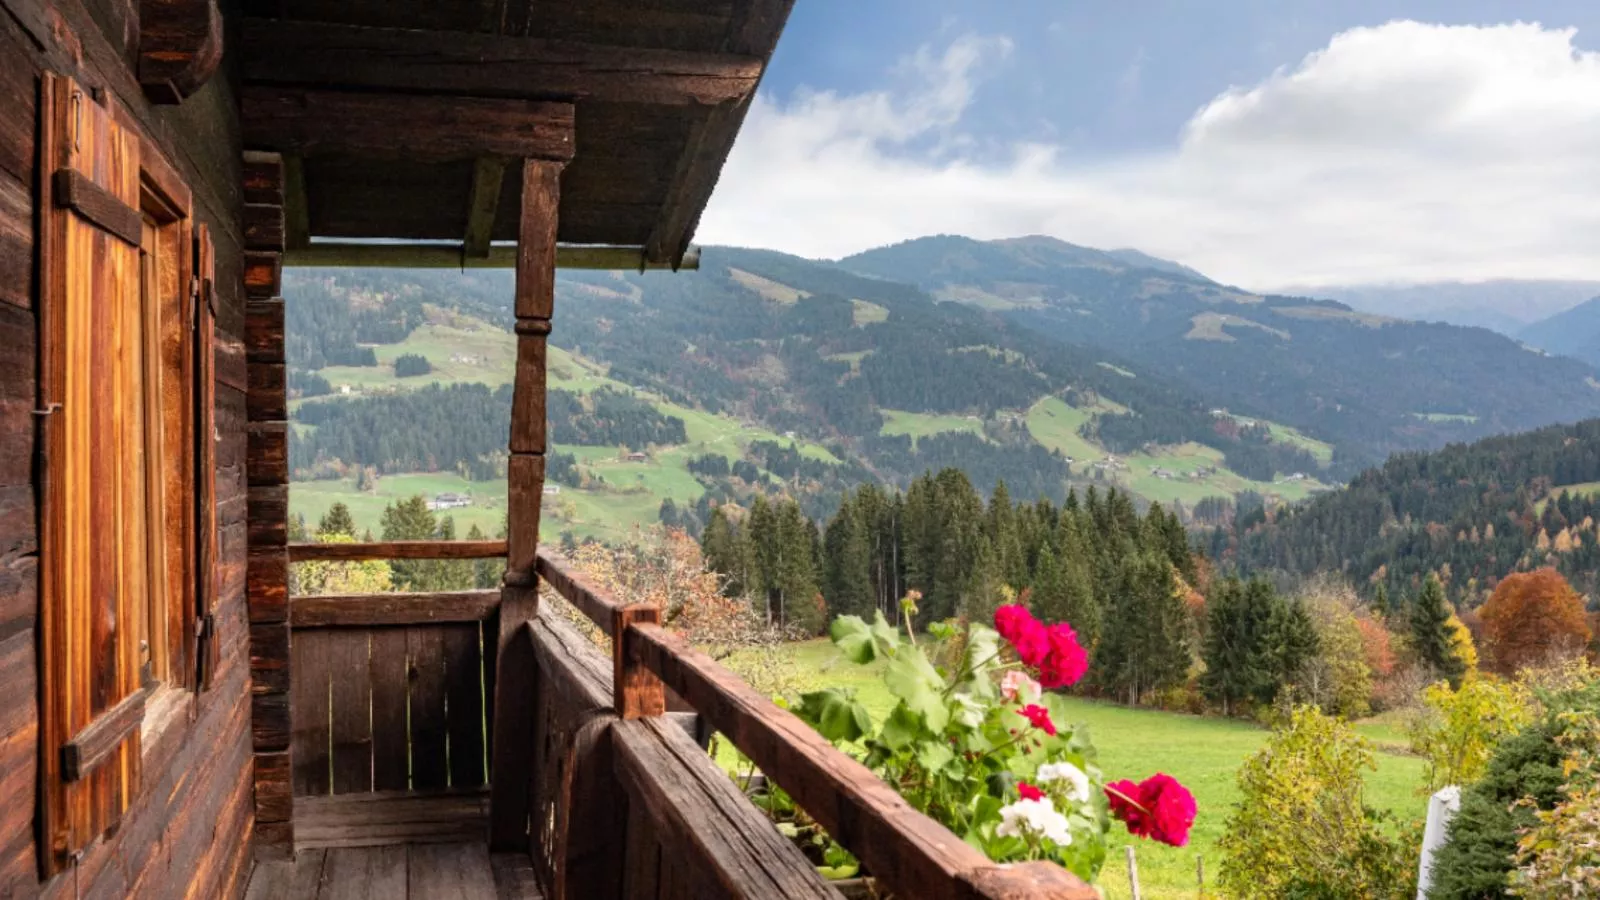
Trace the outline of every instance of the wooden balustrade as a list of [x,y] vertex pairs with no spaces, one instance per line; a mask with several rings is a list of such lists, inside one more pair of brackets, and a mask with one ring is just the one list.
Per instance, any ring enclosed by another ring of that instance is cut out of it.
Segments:
[[503,540],[454,540],[450,541],[428,540],[395,541],[351,543],[296,543],[288,545],[288,558],[290,562],[328,561],[406,560],[447,560],[501,558],[507,556],[507,542]]
[[[609,711],[619,717],[632,710],[642,721],[615,723],[606,753],[615,755],[617,774],[651,813],[649,823],[639,823],[637,808],[630,805],[628,829],[647,827],[672,836],[675,862],[693,869],[677,877],[693,877],[727,848],[683,846],[677,835],[686,828],[712,828],[709,818],[691,826],[669,808],[659,792],[671,792],[674,808],[683,804],[684,782],[665,785],[659,772],[650,786],[636,783],[645,771],[667,767],[660,747],[650,750],[659,765],[647,767],[645,751],[622,748],[621,741],[636,742],[651,721],[652,695],[664,686],[675,692],[779,785],[839,843],[854,852],[880,884],[897,896],[946,900],[1028,897],[1085,900],[1098,897],[1096,890],[1052,863],[998,865],[907,802],[868,769],[827,742],[809,726],[749,687],[740,678],[636,610],[564,566],[559,556],[541,552],[536,571],[552,587],[611,637],[614,655]],[[584,698],[593,718],[608,694],[602,674],[588,673]],[[545,862],[558,875],[563,860],[561,839],[572,830],[570,821],[547,836],[555,856]],[[731,873],[725,862],[718,874],[739,879],[770,877],[782,864],[766,866],[761,873]],[[786,889],[767,894],[713,890],[719,896],[810,896]],[[739,880],[740,890],[758,891],[758,880]],[[721,801],[705,794],[700,804],[721,810]],[[566,801],[568,817],[577,798],[558,793],[552,798]],[[652,735],[674,731],[656,724]],[[656,679],[642,678],[638,669],[647,669]],[[689,761],[681,755],[672,758],[682,766]]]

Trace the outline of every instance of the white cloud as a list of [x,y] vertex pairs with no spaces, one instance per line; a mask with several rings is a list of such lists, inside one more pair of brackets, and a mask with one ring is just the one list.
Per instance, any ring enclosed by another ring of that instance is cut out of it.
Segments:
[[1130,246],[1187,263],[1221,280],[1253,287],[1500,277],[1600,279],[1600,54],[1576,51],[1572,32],[1529,24],[1447,27],[1399,21],[1337,34],[1326,48],[1250,87],[1229,89],[1194,114],[1168,151],[1106,163],[1084,163],[1055,145],[1015,144],[1000,152],[962,129],[980,74],[1011,49],[1004,39],[959,38],[941,53],[925,49],[899,67],[901,89],[846,95],[805,91],[787,100],[758,96],[699,233],[701,241],[770,247],[804,255],[832,257],[939,231],[989,238],[1041,233],[1096,247]]

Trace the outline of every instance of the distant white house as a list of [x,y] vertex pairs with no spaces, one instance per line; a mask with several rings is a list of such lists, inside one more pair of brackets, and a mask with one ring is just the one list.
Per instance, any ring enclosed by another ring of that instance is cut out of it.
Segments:
[[436,494],[428,504],[429,509],[435,511],[466,507],[470,506],[472,502],[470,495],[465,495],[448,492]]
[[542,489],[542,493],[545,495],[559,495],[561,491],[561,486],[558,484],[545,484]]

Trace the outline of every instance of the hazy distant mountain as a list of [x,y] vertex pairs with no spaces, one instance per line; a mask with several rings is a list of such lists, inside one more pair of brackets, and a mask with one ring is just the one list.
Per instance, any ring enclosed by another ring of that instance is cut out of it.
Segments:
[[1462,326],[1487,328],[1515,337],[1524,327],[1564,311],[1600,294],[1600,282],[1541,280],[1494,280],[1477,283],[1444,282],[1397,286],[1341,286],[1294,289],[1285,292],[1334,299],[1362,311],[1423,321],[1439,321]]
[[[1590,365],[1533,352],[1508,337],[1478,328],[1410,321],[1360,311],[1332,300],[1260,295],[1214,282],[1196,272],[1138,254],[1105,252],[1038,236],[992,242],[936,235],[845,257],[837,265],[855,272],[915,284],[938,298],[981,307],[1057,340],[1098,347],[1180,383],[1220,408],[1292,426],[1334,445],[1344,462],[1376,461],[1392,453],[1600,415],[1600,386]],[[1475,285],[1466,293],[1482,300],[1524,298],[1540,309],[1563,303],[1550,286],[1502,283],[1497,294]]]
[[1523,328],[1518,335],[1526,343],[1552,353],[1573,357],[1600,368],[1600,295],[1575,307]]

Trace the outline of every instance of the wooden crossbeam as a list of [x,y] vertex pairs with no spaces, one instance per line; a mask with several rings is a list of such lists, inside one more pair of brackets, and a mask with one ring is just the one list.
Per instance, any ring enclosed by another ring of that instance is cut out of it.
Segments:
[[528,96],[676,106],[714,104],[750,95],[761,73],[764,60],[746,52],[701,53],[542,39],[498,34],[429,31],[268,19],[246,19],[243,28],[244,79],[249,83],[331,85],[398,90],[436,91],[487,97]]
[[[509,245],[491,246],[482,257],[476,257],[464,252],[463,245],[393,243],[317,242],[298,249],[289,249],[284,255],[283,264],[289,266],[315,267],[462,268],[512,268],[516,265],[517,247]],[[642,247],[566,245],[557,248],[556,268],[600,270],[633,270],[671,268],[671,262],[648,262]],[[691,247],[676,268],[691,270],[699,269],[700,249]]]
[[246,145],[300,156],[345,155],[441,161],[498,156],[568,161],[574,153],[574,111],[571,103],[433,95],[415,95],[259,86],[248,86],[241,90],[241,117]]

